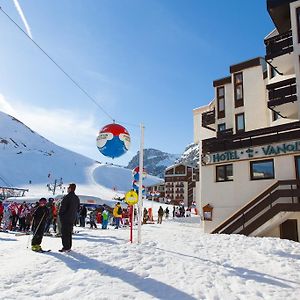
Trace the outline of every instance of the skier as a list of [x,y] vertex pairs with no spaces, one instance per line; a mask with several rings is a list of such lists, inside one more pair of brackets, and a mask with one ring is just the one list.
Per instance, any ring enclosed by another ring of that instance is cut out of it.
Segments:
[[120,203],[121,202],[117,202],[117,203],[114,208],[113,213],[113,214],[115,221],[115,229],[118,229],[120,226],[120,220],[122,217],[122,209]]
[[51,236],[50,230],[50,226],[53,222],[53,212],[54,200],[53,198],[49,198],[48,201],[47,206],[49,213],[49,215],[46,221],[45,234],[45,235],[50,236]]
[[169,215],[169,211],[168,206],[165,210],[166,219],[168,219]]
[[33,235],[31,243],[32,247],[32,250],[38,252],[43,252],[41,245],[42,240],[46,224],[47,219],[49,215],[49,211],[47,207],[46,208],[47,201],[44,197],[39,200],[39,205],[33,214]]
[[96,229],[97,229],[96,222],[95,223],[96,219],[96,212],[97,211],[93,210],[89,213],[90,224],[90,228],[91,230],[94,226],[95,228]]
[[85,227],[85,221],[87,214],[87,210],[85,206],[86,205],[82,205],[79,212],[80,216],[80,225],[81,227]]
[[108,222],[109,216],[109,215],[108,211],[104,208],[103,212],[102,213],[102,229],[107,229]]
[[0,201],[0,226],[1,228],[1,224],[3,217],[4,211],[4,207],[2,203],[2,201]]
[[161,205],[158,211],[158,222],[156,223],[161,224],[162,223],[162,219],[164,212],[163,208],[162,207]]

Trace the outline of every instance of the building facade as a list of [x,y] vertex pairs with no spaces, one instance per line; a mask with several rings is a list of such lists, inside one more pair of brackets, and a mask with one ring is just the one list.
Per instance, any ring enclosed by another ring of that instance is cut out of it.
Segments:
[[172,204],[178,205],[182,204],[188,207],[192,205],[195,200],[196,188],[196,182],[199,181],[199,169],[183,164],[178,164],[168,167],[165,171],[165,196],[166,200]]
[[147,191],[147,196],[148,200],[152,200],[158,202],[164,201],[165,195],[165,183],[157,183],[159,184],[154,184],[146,187]]
[[214,233],[238,233],[259,236],[273,236],[292,239],[296,241],[300,240],[300,134],[300,104],[298,99],[300,79],[299,67],[300,63],[300,1],[267,0],[267,8],[276,28],[264,39],[266,53],[264,57],[258,57],[230,66],[229,76],[213,81],[215,95],[214,100],[206,106],[194,110],[194,140],[199,142],[201,161],[199,173],[201,180],[196,184],[197,194],[197,204],[200,209],[209,207],[211,211],[208,219],[208,212],[203,213],[204,231]]

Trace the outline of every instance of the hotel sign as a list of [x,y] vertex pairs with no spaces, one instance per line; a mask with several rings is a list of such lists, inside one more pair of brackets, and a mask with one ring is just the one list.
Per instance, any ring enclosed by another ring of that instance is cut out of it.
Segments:
[[271,157],[280,155],[289,154],[300,152],[300,141],[292,141],[283,143],[267,145],[255,147],[251,147],[242,149],[225,151],[225,152],[208,153],[202,156],[201,160],[203,165],[208,165],[235,161],[242,160],[247,160],[257,158]]

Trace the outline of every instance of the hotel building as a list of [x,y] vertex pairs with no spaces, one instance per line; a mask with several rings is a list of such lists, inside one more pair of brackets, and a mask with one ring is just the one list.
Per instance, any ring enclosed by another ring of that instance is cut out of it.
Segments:
[[269,236],[285,238],[299,241],[300,236],[300,103],[298,99],[300,79],[300,1],[267,0],[267,9],[274,24],[275,28],[264,40],[266,52],[264,57],[257,57],[229,66],[229,76],[213,81],[215,95],[214,100],[207,105],[194,110],[194,142],[199,143],[200,154],[199,180],[196,184],[197,204],[202,212],[204,231],[210,233],[236,233],[255,236]]

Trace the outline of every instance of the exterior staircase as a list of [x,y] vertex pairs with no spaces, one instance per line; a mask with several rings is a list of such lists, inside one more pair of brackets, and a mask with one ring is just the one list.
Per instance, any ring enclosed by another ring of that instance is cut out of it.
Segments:
[[279,214],[285,212],[300,212],[300,180],[279,180],[273,184],[268,188],[252,200],[213,230],[211,233],[238,234],[250,235],[254,232],[258,232],[260,227],[261,227]]

